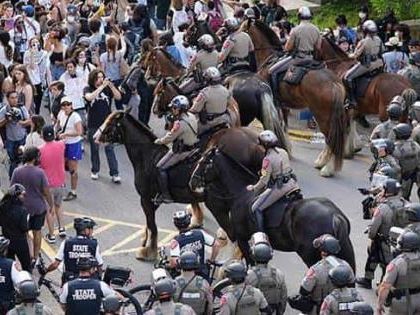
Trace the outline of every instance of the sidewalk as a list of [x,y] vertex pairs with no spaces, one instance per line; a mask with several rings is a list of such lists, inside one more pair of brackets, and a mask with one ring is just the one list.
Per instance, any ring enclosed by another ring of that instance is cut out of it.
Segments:
[[320,7],[319,6],[319,5],[315,3],[303,0],[280,0],[280,5],[281,5],[288,11],[298,10],[300,7],[305,6],[312,8]]

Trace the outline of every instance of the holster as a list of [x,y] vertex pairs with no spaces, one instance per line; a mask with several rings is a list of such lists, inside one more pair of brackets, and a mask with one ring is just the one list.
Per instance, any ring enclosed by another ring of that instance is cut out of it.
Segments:
[[316,304],[310,297],[311,296],[305,296],[298,294],[287,298],[290,306],[294,309],[296,309],[304,313],[308,313],[312,311],[313,307],[317,305]]
[[184,144],[182,140],[178,140],[174,142],[172,147],[172,151],[175,153],[179,153],[183,152],[183,150]]
[[200,110],[198,117],[199,115],[199,120],[201,124],[207,124],[207,112],[204,108],[201,112]]

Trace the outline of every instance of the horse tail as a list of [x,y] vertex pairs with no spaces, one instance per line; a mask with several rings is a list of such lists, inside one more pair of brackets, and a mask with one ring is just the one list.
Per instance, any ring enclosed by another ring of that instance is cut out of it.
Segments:
[[291,144],[289,140],[288,136],[285,131],[285,127],[283,117],[279,112],[275,106],[273,96],[271,90],[268,85],[264,84],[265,88],[260,95],[260,99],[262,107],[262,122],[264,129],[268,129],[273,131],[279,139],[280,145],[285,150],[290,154],[291,152]]
[[350,233],[350,223],[343,213],[335,213],[333,216],[333,227],[334,235],[340,243],[341,250],[338,256],[348,262],[354,271],[356,271],[355,258],[354,249],[349,237]]
[[332,91],[333,95],[332,106],[332,112],[330,124],[330,130],[327,139],[327,143],[331,151],[335,157],[335,170],[340,170],[342,166],[344,155],[345,142],[346,134],[346,115],[344,107],[345,93],[344,87],[340,84],[334,82]]

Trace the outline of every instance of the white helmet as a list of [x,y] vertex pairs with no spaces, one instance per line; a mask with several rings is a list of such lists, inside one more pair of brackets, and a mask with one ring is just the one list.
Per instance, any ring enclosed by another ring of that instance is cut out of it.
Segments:
[[211,82],[219,82],[221,79],[221,74],[219,70],[215,67],[210,67],[205,70],[204,75],[205,79],[209,80]]
[[374,33],[378,31],[376,23],[372,20],[368,20],[363,23],[363,30],[367,32]]
[[171,100],[170,107],[173,108],[181,110],[185,110],[185,111],[189,109],[189,101],[187,97],[183,95],[180,95],[176,96]]
[[223,25],[229,29],[234,30],[238,29],[240,25],[239,24],[238,20],[235,18],[232,17],[225,19]]
[[253,18],[257,17],[255,15],[255,11],[251,8],[247,8],[244,13],[244,15],[248,18]]
[[198,40],[198,44],[204,48],[213,48],[213,47],[215,43],[213,37],[209,34],[203,34]]
[[264,130],[264,131],[260,133],[258,138],[259,138],[260,143],[265,146],[268,145],[275,145],[278,143],[278,139],[274,132],[270,130]]
[[298,13],[298,17],[301,19],[310,19],[312,16],[312,14],[309,8],[305,6],[303,6],[299,8]]

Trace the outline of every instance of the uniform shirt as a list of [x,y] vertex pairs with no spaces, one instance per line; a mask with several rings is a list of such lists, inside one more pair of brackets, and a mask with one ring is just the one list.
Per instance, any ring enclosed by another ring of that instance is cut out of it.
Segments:
[[230,57],[242,59],[247,58],[250,52],[254,51],[254,45],[250,37],[246,32],[238,31],[228,36],[228,37],[223,44],[222,49],[219,56],[219,61],[221,62],[225,60],[226,58]]
[[[333,286],[328,275],[329,271],[335,267],[343,264],[348,266],[350,268],[349,264],[347,262],[332,255],[329,255],[318,262],[309,268],[306,274],[301,283],[301,287],[307,291],[311,293],[311,297],[314,302],[321,304],[322,300],[333,290]],[[354,282],[354,274],[352,280]]]
[[[64,259],[64,252],[65,242],[68,240],[64,240],[66,241],[61,242],[60,246],[55,258],[58,261],[62,262]],[[96,249],[95,258],[99,266],[103,265],[103,261],[102,257],[100,253],[99,244],[97,244]],[[80,235],[76,237],[81,239],[85,238],[84,236],[80,236]]]
[[193,113],[198,113],[205,109],[208,114],[220,114],[226,112],[227,108],[231,95],[227,88],[220,84],[211,85],[202,89],[195,99],[192,106],[189,110]]
[[190,113],[183,113],[179,119],[175,121],[171,130],[163,137],[159,139],[160,143],[164,144],[168,144],[173,142],[176,140],[182,140],[185,145],[191,146],[195,144],[199,141],[197,137],[198,122],[195,116]]
[[288,41],[293,43],[293,51],[298,52],[314,52],[317,44],[321,39],[320,31],[317,27],[308,21],[302,20],[299,25],[292,29],[290,33]]
[[381,123],[374,128],[371,134],[370,139],[371,141],[375,139],[389,139],[395,141],[395,134],[393,131],[393,127],[394,127],[400,122],[388,119],[388,120],[382,123]]
[[28,315],[52,315],[54,314],[50,308],[45,305],[43,305],[42,314],[40,314],[36,313],[36,304],[34,303],[25,303],[17,306],[8,312],[7,315],[19,315],[23,314]]
[[[182,250],[191,250],[195,252],[196,252],[195,248],[188,248],[187,249],[188,245],[181,248],[177,240],[174,238],[171,242],[170,247],[170,256],[173,257],[179,257],[181,253]],[[208,233],[201,229],[195,229],[193,230],[198,231],[202,234],[204,241],[204,245],[209,246],[213,246],[215,242],[215,238],[208,234]],[[188,236],[192,234],[192,230],[182,233],[180,233],[178,237],[184,234]]]
[[368,237],[373,240],[380,236],[387,238],[389,235],[389,229],[393,226],[394,210],[385,202],[381,202],[374,211],[370,225],[368,229]]
[[[342,312],[350,311],[353,303],[363,301],[363,299],[359,292],[354,288],[349,288],[345,287],[347,288],[335,289],[330,295],[326,296],[321,306],[320,313],[319,315],[336,315],[340,314],[340,310]],[[346,302],[339,303],[336,298],[337,295],[348,301]]]
[[279,176],[287,173],[292,171],[287,153],[285,150],[277,147],[268,149],[267,153],[263,160],[262,165],[261,172],[261,176],[259,180],[253,187],[253,191],[258,191],[266,187],[271,179],[275,179]]
[[[26,128],[23,126],[18,122],[11,120],[12,121],[7,121],[5,126],[6,130],[6,136],[7,140],[14,141],[19,141],[25,138],[25,137],[27,133]],[[29,118],[29,114],[28,111],[25,106],[21,106],[17,108],[21,111],[21,116],[23,117],[23,121]],[[0,120],[4,119],[6,116],[6,112],[12,108],[8,105],[4,106],[0,109]]]
[[[228,287],[223,295],[220,300],[220,310],[219,315],[225,315],[244,314],[244,310],[241,311],[239,306],[241,301],[245,303],[250,294],[254,298],[255,306],[258,310],[262,310],[267,308],[268,304],[264,296],[260,290],[251,286],[247,284],[239,284],[237,285],[232,285]],[[247,304],[249,305],[244,305],[250,312],[251,315],[251,311],[255,314],[260,314],[260,312],[255,313],[253,309],[250,308],[254,305]],[[244,291],[240,300],[239,303],[236,297],[239,292],[239,295]]]
[[[383,282],[387,283],[395,287],[399,277],[405,276],[407,275],[408,263],[404,257],[407,257],[409,259],[420,259],[420,251],[414,252],[405,252],[401,254],[392,260],[387,266],[385,275],[383,279]],[[419,276],[417,275],[414,279],[418,281]]]
[[218,63],[218,53],[215,49],[211,52],[209,52],[205,50],[201,50],[196,53],[191,60],[190,67],[189,71],[197,70],[196,69],[198,65],[200,67],[202,72],[204,73],[207,68],[212,67],[217,67]]
[[[174,303],[173,301],[163,302],[158,302],[160,301],[153,303],[153,309],[150,310],[144,313],[146,315],[162,315],[160,314],[169,315],[175,314],[178,315],[194,315],[196,314],[193,309],[189,306],[178,303]],[[175,313],[176,307],[178,304],[179,313]],[[158,309],[159,311],[156,310]]]
[[408,176],[417,169],[420,164],[420,145],[411,139],[407,140],[397,140],[395,143],[395,149],[393,155],[399,163],[401,168],[401,172],[403,179]]
[[368,55],[376,57],[383,51],[384,51],[384,46],[381,39],[380,40],[379,36],[375,35],[376,36],[367,36],[359,42],[353,54],[354,58],[358,59],[359,57],[363,57],[364,55]]

